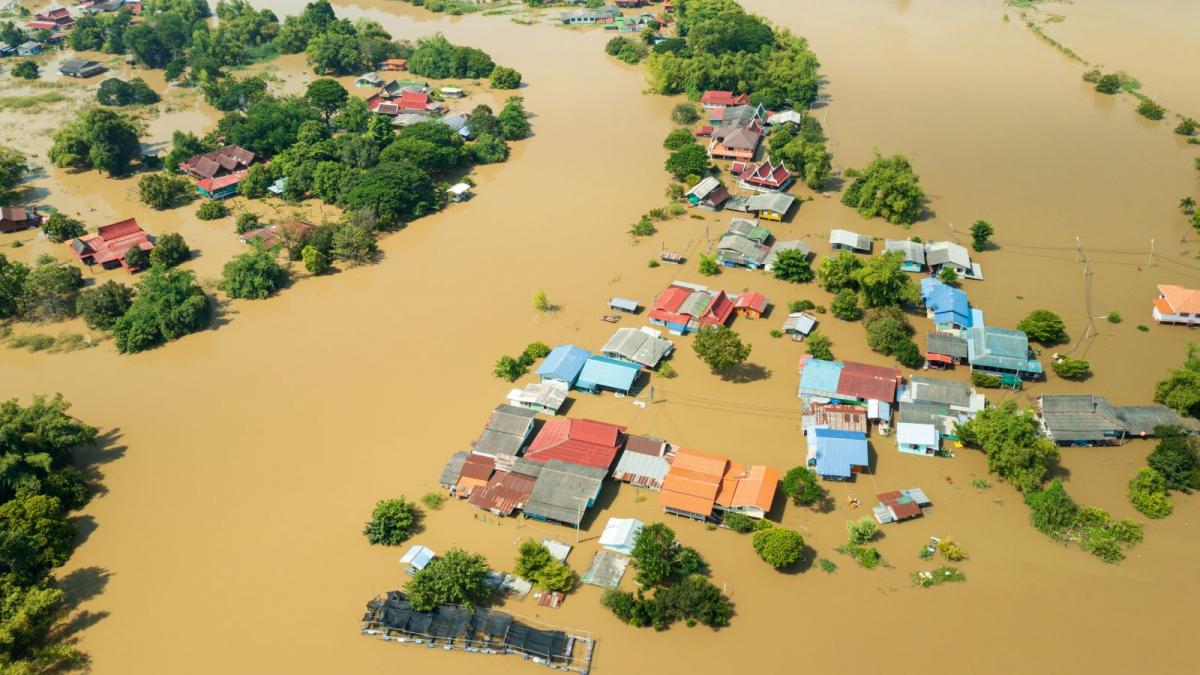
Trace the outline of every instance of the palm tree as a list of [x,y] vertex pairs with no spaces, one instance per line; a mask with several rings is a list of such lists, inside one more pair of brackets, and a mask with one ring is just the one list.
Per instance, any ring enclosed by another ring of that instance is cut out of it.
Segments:
[[1196,200],[1191,197],[1185,197],[1180,200],[1179,205],[1180,210],[1186,214],[1194,211],[1197,204]]

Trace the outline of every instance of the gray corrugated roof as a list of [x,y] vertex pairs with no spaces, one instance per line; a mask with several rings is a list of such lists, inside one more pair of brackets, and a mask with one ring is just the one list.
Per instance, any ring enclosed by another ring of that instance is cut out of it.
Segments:
[[456,484],[460,477],[462,467],[469,455],[467,452],[457,452],[452,454],[439,477],[439,483],[445,486],[452,486]]
[[649,455],[636,452],[624,451],[621,456],[612,474],[614,478],[648,486],[654,489],[660,489],[664,478],[670,466],[665,457]]
[[871,239],[865,235],[861,235],[850,231],[838,229],[831,230],[829,241],[830,244],[846,246],[858,250],[868,251],[871,250],[872,244]]
[[927,338],[927,351],[933,353],[942,354],[964,359],[968,357],[968,349],[966,340],[960,337],[945,333],[935,332],[929,332]]
[[528,501],[523,509],[525,514],[574,525],[579,523],[586,508],[586,502],[597,495],[607,473],[606,469],[581,466],[557,460],[550,460],[543,467]]
[[970,269],[971,265],[969,253],[965,247],[953,242],[945,241],[941,242],[931,242],[926,247],[925,255],[927,263],[932,266],[951,263]]
[[523,434],[527,432],[533,419],[537,414],[533,411],[519,407],[506,404],[501,404],[494,409],[487,425],[486,429],[512,434]]
[[763,264],[769,253],[769,249],[739,234],[728,234],[722,237],[718,245],[718,255],[729,259],[734,262],[743,263]]
[[1190,431],[1200,430],[1200,426],[1195,419],[1182,417],[1172,409],[1159,405],[1137,406],[1114,407],[1115,414],[1127,427],[1130,434],[1152,436],[1156,426],[1178,426]]
[[889,252],[894,251],[900,251],[904,254],[905,260],[924,265],[926,260],[925,249],[922,243],[905,240],[895,240],[889,239],[885,241],[885,251]]
[[784,192],[771,192],[767,193],[757,194],[747,198],[746,208],[753,211],[766,210],[782,214],[784,214],[790,209],[796,198],[792,194]]
[[948,405],[929,402],[900,403],[899,410],[898,423],[929,424],[937,425],[938,423],[935,417],[948,417],[952,415]]
[[965,407],[969,406],[972,392],[970,385],[959,381],[918,376],[912,376],[910,380],[910,389],[912,398],[916,401],[932,402]]
[[653,368],[658,364],[661,359],[673,349],[673,344],[668,340],[638,329],[626,327],[617,330],[601,349],[601,353],[606,356],[623,360]]
[[1041,417],[1049,435],[1056,441],[1079,441],[1100,440],[1125,431],[1125,425],[1118,418],[1115,410],[1104,397],[1085,395],[1045,395],[1040,398]]

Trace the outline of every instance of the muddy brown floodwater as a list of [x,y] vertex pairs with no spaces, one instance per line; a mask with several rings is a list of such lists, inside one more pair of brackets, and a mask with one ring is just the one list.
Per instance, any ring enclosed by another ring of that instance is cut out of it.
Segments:
[[[0,384],[6,397],[61,390],[82,419],[102,427],[116,456],[102,467],[105,491],[79,517],[84,540],[64,570],[89,617],[78,637],[98,673],[303,673],[483,670],[490,673],[533,673],[521,660],[402,648],[358,635],[365,600],[404,583],[398,550],[368,546],[359,531],[376,499],[430,492],[447,454],[466,447],[509,386],[488,375],[495,359],[534,340],[598,348],[612,327],[597,320],[611,294],[647,301],[672,278],[700,281],[693,267],[648,269],[646,263],[663,245],[696,256],[727,218],[676,219],[640,245],[623,233],[640,213],[663,202],[662,141],[672,100],[642,95],[643,75],[601,53],[608,34],[512,23],[501,17],[440,18],[392,1],[337,6],[340,15],[377,18],[398,37],[415,38],[441,30],[451,40],[480,47],[524,73],[536,136],[518,145],[509,163],[477,170],[478,196],[382,240],[383,263],[298,283],[270,301],[232,303],[216,327],[136,357],[120,357],[109,346],[63,355],[0,352]],[[963,286],[993,324],[1011,325],[1035,306],[1060,311],[1078,336],[1088,316],[1120,311],[1125,323],[1097,325],[1099,337],[1081,347],[1097,374],[1085,384],[1049,380],[1024,392],[1096,391],[1123,405],[1146,401],[1154,381],[1183,355],[1189,333],[1155,326],[1143,334],[1155,282],[1197,282],[1196,242],[1173,207],[1194,185],[1190,157],[1169,134],[1133,120],[1130,106],[1092,95],[1079,81],[1079,69],[1013,22],[1004,24],[1000,2],[748,0],[747,7],[808,37],[822,60],[830,101],[822,110],[839,168],[863,165],[873,149],[910,154],[932,198],[933,216],[903,234],[935,239],[985,217],[995,225],[1000,248],[978,255],[988,280]],[[600,590],[584,586],[555,611],[527,602],[505,603],[516,614],[594,631],[597,673],[772,671],[791,663],[804,670],[874,672],[911,666],[938,673],[1113,673],[1141,667],[1153,653],[1156,672],[1185,672],[1191,659],[1177,649],[1200,559],[1190,523],[1200,517],[1200,500],[1180,496],[1170,519],[1146,524],[1146,540],[1118,567],[1048,540],[1031,528],[1018,494],[1004,484],[979,493],[969,483],[987,472],[978,452],[941,460],[898,455],[889,439],[874,439],[875,471],[854,484],[830,485],[838,509],[821,515],[778,503],[773,517],[804,532],[812,554],[838,562],[837,573],[777,574],[756,558],[746,537],[672,519],[681,541],[700,550],[737,607],[732,626],[719,632],[679,625],[663,634],[622,626],[599,605]],[[643,410],[612,396],[576,396],[569,414],[606,419],[686,445],[787,469],[804,456],[794,384],[799,345],[767,336],[781,319],[735,322],[754,347],[749,381],[725,382],[708,373],[679,338],[675,380],[655,381],[655,403]],[[845,540],[846,497],[922,486],[936,503],[928,518],[888,529],[877,546],[894,567],[865,572],[832,550]],[[570,543],[570,529],[511,521],[487,525],[462,503],[431,513],[416,540],[441,552],[453,545],[483,552],[497,568],[509,566],[519,538],[548,535]],[[1128,517],[1123,487],[1150,448],[1135,442],[1121,448],[1064,451],[1068,488],[1080,500]],[[882,237],[900,232],[818,197],[775,231],[780,238],[809,237],[823,256],[828,228],[840,225]],[[954,535],[970,551],[966,584],[916,591],[907,576],[923,566],[916,551],[930,535]],[[608,515],[659,519],[654,498],[609,485],[569,561],[582,572]],[[829,302],[815,287],[787,287],[761,274],[728,271],[711,282],[732,290],[761,289],[779,306],[803,297]],[[125,184],[68,177],[47,188],[98,194],[108,216],[131,203]],[[825,319],[838,357],[871,360],[860,327]],[[1090,262],[1090,308],[1073,248],[1078,234]],[[545,289],[560,311],[540,316],[530,305],[537,289]],[[298,12],[299,2],[273,2],[278,14]],[[1160,258],[1147,268],[1151,237]]]

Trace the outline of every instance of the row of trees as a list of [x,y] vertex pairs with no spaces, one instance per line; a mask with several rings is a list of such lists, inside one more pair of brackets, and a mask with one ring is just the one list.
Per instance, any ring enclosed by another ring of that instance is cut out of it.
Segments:
[[775,130],[768,138],[769,151],[772,159],[780,161],[790,170],[799,174],[807,186],[814,190],[821,190],[832,175],[832,158],[826,147],[826,139],[819,121],[810,115],[804,114],[799,125],[787,124]]
[[25,407],[15,399],[0,403],[0,585],[0,670],[7,673],[38,673],[79,668],[87,662],[85,657],[56,634],[55,628],[67,613],[66,595],[55,579],[52,571],[66,562],[73,551],[76,529],[67,516],[90,501],[94,488],[81,466],[75,462],[75,450],[95,442],[98,431],[69,415],[69,404],[59,395],[52,398],[36,397]]
[[1200,451],[1195,440],[1182,429],[1175,427],[1156,427],[1154,433],[1159,440],[1157,446],[1147,457],[1147,466],[1141,468],[1129,482],[1128,498],[1138,511],[1150,518],[1164,518],[1174,510],[1168,492],[1173,490],[1187,493],[1200,489]]

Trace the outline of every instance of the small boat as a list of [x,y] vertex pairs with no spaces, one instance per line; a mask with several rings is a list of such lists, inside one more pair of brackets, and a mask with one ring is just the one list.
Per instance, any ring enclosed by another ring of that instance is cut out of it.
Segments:
[[611,323],[617,323],[621,321],[622,316],[610,315],[604,315],[600,318],[604,321]]

